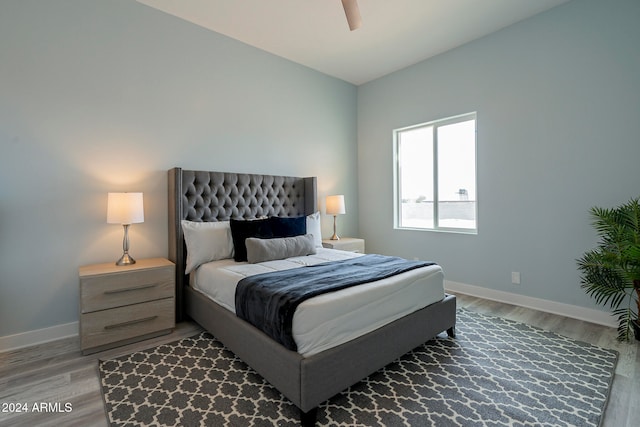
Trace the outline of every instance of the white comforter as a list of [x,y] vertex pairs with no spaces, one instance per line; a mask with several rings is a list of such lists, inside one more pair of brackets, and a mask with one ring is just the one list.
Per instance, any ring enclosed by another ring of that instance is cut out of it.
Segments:
[[[318,296],[308,300],[299,305],[294,315],[292,332],[300,354],[309,356],[351,340],[444,298],[443,273],[440,266],[433,265],[409,271],[393,277]],[[316,255],[291,258],[254,264],[227,259],[204,264],[191,274],[191,285],[228,310],[235,312],[235,288],[238,281],[248,276],[272,271],[288,269],[330,261],[342,260],[361,255],[355,253],[318,247]]]

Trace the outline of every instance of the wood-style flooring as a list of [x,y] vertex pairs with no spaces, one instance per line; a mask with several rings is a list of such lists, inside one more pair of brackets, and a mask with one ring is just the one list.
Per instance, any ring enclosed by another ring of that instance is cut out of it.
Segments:
[[[200,330],[199,326],[188,322],[178,324],[175,331],[168,335],[87,356],[81,356],[77,337],[0,354],[0,426],[108,426],[100,389],[97,361],[122,355],[193,335]],[[519,321],[567,336],[582,341],[617,350],[620,354],[611,394],[602,425],[608,427],[635,427],[640,417],[640,345],[636,342],[627,345],[616,341],[616,333],[614,329],[560,316],[458,294],[458,307]],[[28,413],[4,412],[11,403],[27,404]],[[50,412],[33,412],[33,405],[44,403]]]

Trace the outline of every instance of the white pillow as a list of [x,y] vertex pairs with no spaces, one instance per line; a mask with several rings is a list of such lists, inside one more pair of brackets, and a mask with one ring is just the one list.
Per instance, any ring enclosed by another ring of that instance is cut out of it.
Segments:
[[187,259],[186,263],[185,274],[188,274],[202,264],[212,261],[229,258],[233,257],[233,243],[229,221],[211,222],[196,222],[181,220],[187,251]]
[[311,234],[313,237],[315,247],[322,247],[322,237],[320,217],[320,212],[318,211],[312,214],[311,214],[306,217],[306,224],[307,234]]

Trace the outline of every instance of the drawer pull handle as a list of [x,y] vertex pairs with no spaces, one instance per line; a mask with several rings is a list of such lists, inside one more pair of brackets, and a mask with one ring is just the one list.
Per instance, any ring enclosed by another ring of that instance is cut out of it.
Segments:
[[110,294],[114,294],[126,292],[133,291],[141,290],[151,288],[156,286],[156,284],[145,284],[147,285],[143,285],[135,287],[125,288],[121,289],[104,291],[104,294],[108,295]]
[[119,328],[136,324],[154,320],[155,319],[159,317],[156,315],[154,316],[129,321],[105,326],[104,329],[107,330]]

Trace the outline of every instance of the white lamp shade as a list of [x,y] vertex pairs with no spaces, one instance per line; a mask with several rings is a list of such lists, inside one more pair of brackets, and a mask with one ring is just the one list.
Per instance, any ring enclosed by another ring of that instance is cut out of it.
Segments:
[[143,193],[139,192],[135,193],[108,193],[107,219],[107,223],[114,224],[127,224],[140,223],[144,222],[143,197]]
[[328,215],[332,215],[345,214],[346,212],[344,197],[344,195],[334,195],[330,196],[327,196],[326,201],[326,212]]

